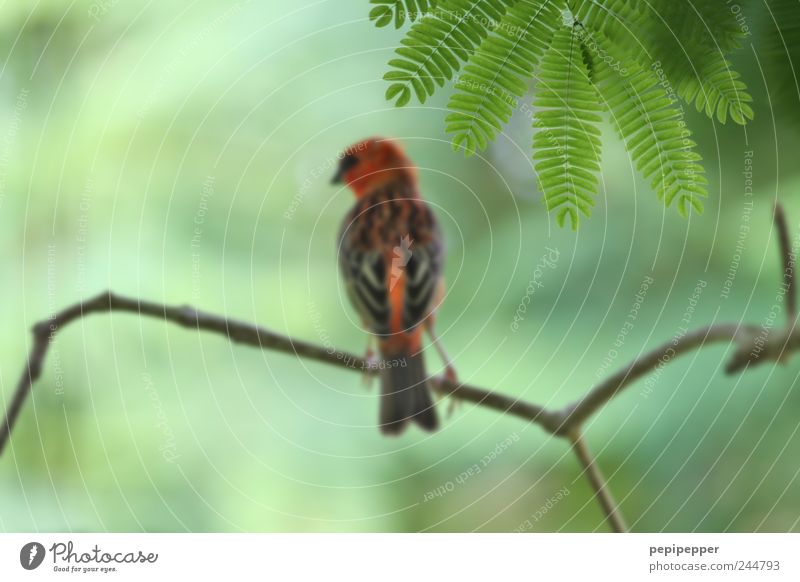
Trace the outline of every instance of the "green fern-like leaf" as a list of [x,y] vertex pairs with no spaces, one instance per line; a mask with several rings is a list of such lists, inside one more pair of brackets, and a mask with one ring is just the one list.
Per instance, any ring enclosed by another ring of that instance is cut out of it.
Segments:
[[450,99],[448,106],[452,113],[446,117],[446,131],[453,134],[453,149],[462,149],[468,156],[478,149],[485,149],[488,144],[509,120],[521,97],[527,92],[528,83],[540,58],[549,45],[555,31],[561,22],[561,15],[556,0],[520,0],[500,21],[494,33],[485,39],[470,58],[455,85],[456,91]]
[[369,13],[370,20],[374,22],[377,27],[384,27],[394,22],[396,28],[400,28],[408,20],[412,22],[416,21],[436,7],[437,0],[370,0],[371,4],[375,5]]
[[411,28],[396,51],[398,57],[388,62],[391,69],[383,78],[391,83],[386,92],[386,100],[395,100],[396,106],[404,106],[411,100],[412,92],[422,104],[435,92],[437,85],[441,87],[460,69],[461,63],[467,60],[491,30],[492,24],[501,20],[510,6],[514,4],[515,0],[437,0],[437,10],[416,22]]
[[757,52],[766,74],[771,101],[795,119],[800,119],[800,17],[800,0],[766,0],[761,16],[760,33],[757,38]]
[[578,2],[574,14],[576,19],[587,29],[603,32],[609,38],[616,42],[633,42],[633,47],[637,46],[635,41],[634,30],[645,18],[641,11],[637,8],[638,4],[629,0],[583,0]]
[[726,54],[738,47],[745,35],[730,8],[712,0],[649,0],[645,1],[611,0],[602,3],[597,0],[584,0],[577,9],[577,17],[589,30],[603,33],[615,47],[623,49],[644,68],[653,68],[664,76],[676,94],[710,118],[716,117],[723,124],[729,117],[735,122],[743,125],[753,118],[752,99],[745,84],[726,58]]
[[797,71],[800,67],[800,20],[798,16],[800,9],[800,0],[765,0],[764,13],[764,25],[761,34],[763,38],[759,43],[759,52],[769,59],[791,59],[792,70]]
[[721,123],[725,123],[729,115],[737,124],[744,125],[755,116],[750,104],[753,99],[747,91],[746,85],[741,79],[741,75],[733,69],[730,63],[720,53],[712,53],[706,61],[696,73],[688,71],[682,73],[673,67],[669,76],[680,81],[676,92],[689,104],[693,103],[698,111],[704,111],[709,118],[716,116]]
[[[707,195],[707,182],[699,153],[683,118],[681,99],[719,122],[747,123],[754,115],[747,87],[727,57],[749,33],[746,19],[717,0],[436,0],[370,0],[374,6],[371,16],[379,27],[413,21],[384,78],[390,82],[385,97],[401,107],[415,97],[422,103],[455,76],[445,130],[453,136],[453,147],[469,155],[487,147],[507,122],[527,92],[530,79],[538,79],[534,101],[534,162],[546,207],[554,211],[558,223],[576,226],[581,216],[589,216],[598,187],[601,111],[608,110],[637,168],[668,207],[675,202],[681,214],[702,210],[702,201]],[[800,23],[796,16],[800,0],[763,0],[777,15],[780,59],[799,61]]]
[[[701,14],[687,8],[682,3],[669,4],[664,0],[652,5],[654,18],[649,26],[642,26],[641,34],[647,41],[650,52],[681,98],[712,119],[716,117],[723,124],[729,116],[736,123],[744,125],[755,116],[749,103],[753,101],[745,84],[725,56],[729,47],[738,46],[738,37],[729,27],[737,25],[730,10],[718,7],[712,11],[702,1],[696,4]],[[711,32],[703,28],[710,23],[713,27]]]
[[717,0],[648,0],[648,3],[639,3],[640,7],[648,6],[657,14],[660,21],[666,24],[673,35],[683,42],[693,40],[726,53],[741,47],[741,41],[747,36],[741,25],[737,22],[732,2],[728,3]]
[[[575,16],[586,28],[602,32],[617,45],[626,45],[632,50],[648,49],[647,35],[656,33],[660,41],[670,37],[677,42],[702,42],[708,47],[713,47],[726,53],[739,47],[746,35],[731,8],[715,0],[583,0],[577,4]],[[630,38],[623,38],[621,34],[627,34]]]
[[579,40],[571,27],[563,27],[554,35],[552,43],[542,59],[534,105],[540,109],[534,114],[534,159],[540,187],[548,210],[555,210],[557,223],[563,227],[568,217],[573,228],[577,228],[580,213],[588,217],[594,202],[593,197],[597,191],[600,153],[600,107],[598,95],[590,81]]
[[656,73],[643,67],[631,58],[626,58],[602,33],[596,32],[585,42],[596,45],[606,55],[611,55],[613,59],[599,59],[595,61],[593,80],[639,172],[646,178],[651,180],[651,186],[668,207],[675,200],[680,213],[686,216],[692,207],[697,213],[702,211],[702,198],[707,197],[705,171],[701,163],[701,157],[695,150],[696,145],[684,121],[682,111],[674,105],[674,98],[667,93]]

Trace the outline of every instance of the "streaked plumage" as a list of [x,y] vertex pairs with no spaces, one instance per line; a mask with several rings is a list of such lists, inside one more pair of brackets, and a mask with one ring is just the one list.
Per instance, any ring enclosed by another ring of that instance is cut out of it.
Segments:
[[428,430],[436,430],[438,423],[428,387],[422,355],[422,332],[433,327],[433,314],[443,293],[443,249],[441,233],[434,214],[418,194],[415,170],[400,148],[393,141],[374,138],[351,146],[343,156],[335,181],[344,181],[356,193],[356,203],[344,219],[339,238],[339,263],[349,298],[360,315],[366,329],[377,338],[381,355],[388,364],[381,372],[381,431],[388,434],[399,434],[410,419]]

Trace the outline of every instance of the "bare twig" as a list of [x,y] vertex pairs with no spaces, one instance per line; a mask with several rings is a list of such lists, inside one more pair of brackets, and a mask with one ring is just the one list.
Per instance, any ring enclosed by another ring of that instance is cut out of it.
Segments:
[[614,532],[621,533],[627,532],[627,525],[612,495],[609,490],[604,477],[582,436],[580,429],[574,429],[568,435],[575,453],[583,467],[588,480],[595,492],[595,496],[604,512],[610,527]]
[[791,245],[789,231],[784,211],[782,205],[776,203],[774,209],[774,223],[778,234],[783,270],[783,283],[786,288],[787,316],[790,328],[794,324],[797,316],[795,283],[794,273],[795,263],[795,258]]
[[[606,403],[638,379],[688,352],[709,344],[736,342],[736,348],[725,369],[731,373],[768,361],[785,361],[788,355],[800,349],[800,336],[795,327],[796,309],[795,286],[793,274],[794,260],[789,243],[789,234],[782,208],[776,204],[775,224],[778,231],[784,270],[789,322],[785,330],[767,330],[757,325],[721,324],[708,326],[676,338],[642,355],[606,380],[589,390],[586,395],[561,410],[552,410],[478,387],[436,379],[431,381],[432,389],[441,394],[514,415],[540,426],[551,434],[570,440],[611,526],[614,531],[626,531],[625,522],[608,490],[604,479],[581,436],[581,426]],[[69,307],[33,327],[33,343],[29,357],[11,401],[8,405],[4,422],[0,427],[0,456],[4,450],[23,404],[34,383],[40,376],[50,343],[57,332],[69,323],[94,313],[127,312],[171,322],[183,327],[221,334],[234,342],[364,372],[371,369],[361,357],[290,338],[256,325],[198,311],[189,306],[168,306],[105,292],[93,298]]]
[[665,364],[685,353],[715,342],[729,342],[736,339],[742,332],[755,333],[755,328],[741,328],[733,324],[724,324],[703,328],[670,341],[639,357],[624,368],[593,388],[581,399],[564,409],[564,422],[559,432],[565,433],[580,425],[603,405],[625,388],[646,374],[657,368],[661,363]]
[[[256,325],[202,312],[187,306],[169,306],[121,296],[108,291],[91,299],[69,307],[58,313],[50,319],[37,323],[33,328],[34,342],[28,362],[18,382],[16,391],[7,409],[5,421],[0,428],[0,455],[4,450],[21,408],[33,384],[40,376],[50,342],[57,332],[71,322],[94,313],[118,311],[129,312],[168,321],[184,327],[221,334],[234,342],[258,347],[264,350],[276,351],[360,371],[371,369],[361,357],[290,338]],[[466,384],[455,385],[443,379],[434,379],[430,384],[438,393],[471,402],[520,417],[540,425],[552,433],[560,423],[560,416],[539,406]]]

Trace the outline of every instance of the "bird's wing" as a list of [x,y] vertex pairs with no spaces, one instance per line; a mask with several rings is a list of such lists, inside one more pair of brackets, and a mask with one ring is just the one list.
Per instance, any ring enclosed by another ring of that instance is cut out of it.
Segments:
[[340,248],[339,261],[342,274],[350,300],[359,314],[365,326],[375,334],[381,335],[390,334],[389,326],[390,310],[386,283],[384,259],[380,250],[370,251],[365,251],[349,246],[344,240]]
[[407,332],[422,323],[434,307],[437,289],[441,279],[443,259],[442,241],[437,222],[429,207],[419,198],[399,195],[390,189],[361,199],[345,219],[339,239],[339,264],[351,300],[367,327],[375,334],[386,335]]
[[[409,224],[409,237],[418,243],[412,242],[407,262],[403,270],[405,279],[404,283],[403,322],[405,328],[413,328],[422,323],[430,314],[435,307],[435,298],[441,280],[443,267],[443,251],[441,237],[432,214],[426,204],[423,212],[430,217],[423,222]],[[432,233],[429,228],[435,229]]]

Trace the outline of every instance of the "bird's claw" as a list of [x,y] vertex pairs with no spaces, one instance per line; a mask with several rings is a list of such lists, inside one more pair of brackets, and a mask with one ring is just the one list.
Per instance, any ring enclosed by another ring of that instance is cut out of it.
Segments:
[[449,382],[454,384],[458,384],[458,380],[456,372],[453,366],[448,365],[445,369],[444,378]]
[[[445,369],[444,378],[446,381],[454,385],[458,385],[458,379],[454,367],[448,365]],[[460,400],[452,396],[451,393],[446,413],[447,418],[451,417],[460,403]]]
[[368,349],[364,357],[365,368],[362,379],[364,385],[367,390],[371,390],[373,385],[374,378],[378,370],[379,360],[375,355],[372,349]]

